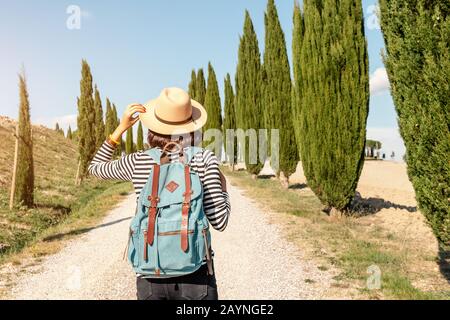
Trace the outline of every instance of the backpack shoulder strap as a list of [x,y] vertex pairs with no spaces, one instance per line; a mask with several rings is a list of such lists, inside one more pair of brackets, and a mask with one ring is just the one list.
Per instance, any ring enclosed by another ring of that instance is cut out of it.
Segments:
[[188,242],[188,228],[189,214],[192,191],[191,188],[190,172],[190,168],[186,163],[184,166],[185,190],[183,194],[184,198],[183,201],[181,215],[182,213],[181,228],[181,249],[185,252],[187,252],[189,247]]
[[[153,168],[152,187],[150,196],[147,197],[150,202],[148,217],[148,226],[146,242],[150,245],[153,245],[155,226],[156,217],[157,213],[157,205],[160,200],[158,195],[159,183],[160,165],[156,164]],[[147,256],[147,251],[145,251],[145,259]],[[147,248],[144,249],[147,250]]]
[[195,146],[191,146],[186,148],[185,148],[184,152],[186,156],[186,160],[185,158],[186,164],[189,164],[193,157],[198,153],[203,151],[204,149],[200,147]]
[[145,153],[149,155],[156,163],[156,164],[160,164],[160,163],[162,152],[160,149],[156,148],[152,148],[150,149],[145,151]]

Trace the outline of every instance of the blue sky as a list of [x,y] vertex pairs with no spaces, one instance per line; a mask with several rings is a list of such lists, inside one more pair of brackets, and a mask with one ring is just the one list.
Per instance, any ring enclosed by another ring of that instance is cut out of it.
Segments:
[[[249,9],[263,51],[265,0],[251,0],[231,1],[227,0],[117,1],[98,0],[94,1],[23,1],[0,1],[0,114],[16,118],[18,102],[18,84],[17,75],[23,63],[26,71],[33,121],[53,127],[57,120],[65,129],[70,124],[74,127],[76,123],[76,98],[79,94],[80,64],[82,58],[87,59],[103,99],[109,97],[117,106],[120,113],[129,103],[146,101],[158,95],[162,88],[172,86],[187,88],[192,68],[205,67],[211,61],[216,71],[221,89],[227,71],[234,77],[239,37],[242,31],[245,9]],[[381,32],[377,26],[373,10],[376,0],[364,0],[363,4],[368,42],[372,91],[368,127],[368,138],[378,139],[384,143],[387,156],[394,150],[399,161],[404,152],[403,144],[398,134],[396,116],[380,54],[383,44]],[[291,52],[293,0],[276,0],[281,23],[285,33],[290,57]],[[81,29],[68,29],[66,23],[70,15],[66,11],[71,4],[81,8]]]

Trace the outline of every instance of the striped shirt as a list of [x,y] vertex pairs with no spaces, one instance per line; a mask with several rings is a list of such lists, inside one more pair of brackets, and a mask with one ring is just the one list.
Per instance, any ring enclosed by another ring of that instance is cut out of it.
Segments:
[[[226,228],[231,210],[228,193],[222,190],[222,185],[219,173],[219,163],[217,158],[214,153],[208,150],[204,150],[194,155],[189,165],[192,171],[198,174],[203,186],[203,204],[205,213],[212,227],[217,230],[222,231]],[[88,170],[90,174],[101,179],[112,179],[132,182],[138,199],[141,191],[145,184],[151,172],[151,168],[155,163],[151,156],[141,151],[124,156],[116,160],[112,160],[115,148],[105,141],[97,152],[90,164]],[[178,161],[178,153],[169,155],[170,161]]]

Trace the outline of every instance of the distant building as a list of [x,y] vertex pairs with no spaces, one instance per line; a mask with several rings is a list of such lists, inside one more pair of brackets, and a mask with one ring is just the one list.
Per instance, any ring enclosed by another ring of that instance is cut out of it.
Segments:
[[381,159],[381,152],[382,144],[380,141],[372,140],[368,140],[366,141],[365,152],[365,157],[369,159]]

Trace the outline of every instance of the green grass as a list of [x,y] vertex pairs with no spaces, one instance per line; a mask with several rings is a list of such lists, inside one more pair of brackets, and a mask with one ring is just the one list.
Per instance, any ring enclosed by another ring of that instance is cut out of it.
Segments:
[[[286,228],[288,235],[288,239],[296,243],[305,251],[307,246],[319,262],[320,270],[325,270],[332,266],[337,267],[342,272],[335,278],[337,282],[336,287],[346,287],[355,282],[363,298],[379,299],[380,297],[391,299],[450,299],[450,290],[439,292],[434,291],[426,292],[419,290],[412,285],[409,264],[414,263],[420,263],[420,261],[409,261],[409,252],[416,249],[406,247],[399,249],[400,245],[394,235],[377,226],[368,226],[362,223],[360,219],[353,217],[331,218],[322,211],[323,207],[320,202],[308,188],[300,191],[293,189],[285,190],[277,180],[265,179],[253,179],[244,171],[231,172],[228,168],[223,168],[231,183],[244,189],[248,196],[258,201],[262,206],[283,214],[288,214],[291,218],[286,217]],[[369,266],[377,266],[381,272],[381,288],[373,290],[367,289],[366,282],[369,276],[368,270]]]
[[[110,182],[108,183],[102,183],[93,188],[93,192],[89,192],[88,186],[82,187],[81,197],[82,201],[74,205],[72,210],[69,214],[61,216],[61,219],[55,220],[51,224],[43,223],[40,218],[31,218],[28,222],[32,229],[25,231],[17,231],[17,228],[9,228],[10,233],[16,236],[10,238],[12,242],[9,250],[3,252],[0,256],[0,265],[7,263],[11,263],[16,270],[23,270],[40,262],[43,256],[56,253],[65,245],[65,241],[89,231],[98,224],[103,216],[130,192],[131,186],[129,183],[118,182],[114,183]],[[0,295],[0,299],[6,297],[10,289],[15,283],[15,276],[6,273],[1,276]],[[42,214],[35,210],[36,215]]]
[[32,208],[18,207],[10,211],[8,207],[8,200],[4,191],[0,192],[0,216],[3,225],[0,231],[0,242],[3,248],[0,252],[0,263],[13,254],[20,252],[23,248],[39,241],[45,236],[49,236],[53,230],[53,232],[58,230],[58,226],[72,224],[79,219],[84,220],[103,216],[105,212],[121,199],[131,189],[129,183],[124,183],[97,181],[92,179],[80,186],[73,186],[66,192],[72,196],[68,200],[57,196],[50,197],[43,195],[38,190],[36,200],[36,207]]

